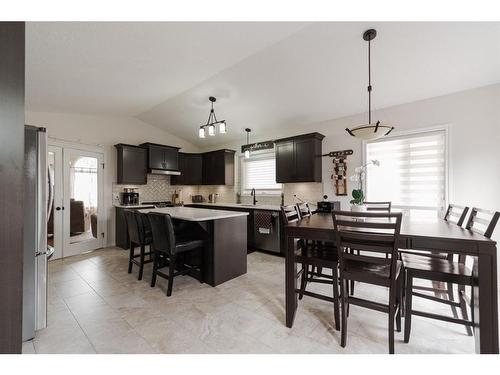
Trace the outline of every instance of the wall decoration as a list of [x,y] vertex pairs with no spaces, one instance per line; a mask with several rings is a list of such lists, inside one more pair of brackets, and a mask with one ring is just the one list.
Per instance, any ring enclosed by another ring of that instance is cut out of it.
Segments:
[[347,164],[346,160],[348,156],[353,154],[353,150],[344,150],[340,151],[335,151],[327,153],[322,155],[324,157],[328,156],[333,158],[333,164],[334,166],[333,173],[330,178],[335,181],[335,194],[338,196],[347,196],[347,181],[346,177],[347,173]]

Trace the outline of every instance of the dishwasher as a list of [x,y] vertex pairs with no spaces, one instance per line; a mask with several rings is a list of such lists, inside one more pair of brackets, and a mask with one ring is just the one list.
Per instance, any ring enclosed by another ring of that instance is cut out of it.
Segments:
[[274,211],[254,210],[254,246],[258,249],[280,254],[280,213]]

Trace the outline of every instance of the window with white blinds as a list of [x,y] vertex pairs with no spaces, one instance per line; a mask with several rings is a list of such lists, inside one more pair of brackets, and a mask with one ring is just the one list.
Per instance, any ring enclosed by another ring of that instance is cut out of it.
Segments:
[[282,186],[281,184],[276,183],[276,161],[274,152],[272,153],[267,153],[259,155],[252,155],[249,159],[241,158],[241,167],[242,191],[248,191],[254,188],[261,191],[272,191],[281,190]]
[[367,201],[391,201],[393,207],[414,216],[432,216],[439,215],[444,208],[446,199],[447,156],[446,143],[446,133],[444,129],[439,131],[425,132],[405,136],[384,138],[383,139],[366,143],[366,161],[376,160],[380,161],[380,166],[369,165],[366,174],[366,189]]

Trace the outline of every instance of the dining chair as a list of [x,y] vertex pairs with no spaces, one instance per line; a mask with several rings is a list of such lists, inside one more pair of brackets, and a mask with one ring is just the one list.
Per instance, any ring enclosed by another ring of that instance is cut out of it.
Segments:
[[306,217],[310,217],[312,214],[312,212],[307,202],[302,202],[296,204],[297,209],[301,217],[302,218]]
[[[152,237],[151,230],[147,216],[139,211],[133,210],[124,210],[124,212],[127,228],[129,239],[129,254],[128,273],[131,273],[134,264],[138,266],[139,268],[138,280],[142,280],[144,267],[145,264],[152,262],[152,249],[151,251]],[[139,254],[135,254],[135,249],[138,245],[140,249]],[[149,252],[146,252],[145,246],[150,246]],[[146,256],[150,258],[146,260]]]
[[[198,271],[200,282],[203,282],[203,256],[202,252],[205,246],[205,240],[196,238],[181,238],[176,235],[171,216],[167,214],[155,213],[148,213],[148,217],[151,225],[154,251],[151,287],[156,285],[157,275],[168,280],[167,292],[166,295],[171,297],[173,286],[173,281],[175,276],[185,275],[194,271]],[[200,263],[199,267],[186,264],[181,256],[189,252],[195,251],[200,251]],[[169,270],[167,275],[160,270],[168,265]]]
[[[302,239],[298,239],[295,246],[297,250],[294,254],[294,262],[302,265],[301,269],[296,276],[301,278],[300,284],[300,288],[295,290],[298,295],[300,301],[304,295],[333,303],[334,307],[334,318],[336,331],[340,329],[340,312],[338,282],[338,258],[336,248],[325,244],[314,244],[311,242],[307,242]],[[299,209],[297,205],[281,206],[282,217],[285,224],[289,224],[302,220]],[[328,284],[332,285],[333,293],[333,297],[313,292],[307,290],[307,284],[311,282],[314,283]],[[323,269],[331,269],[332,275],[323,273]],[[312,266],[312,271],[309,270]]]
[[[398,332],[401,330],[401,307],[402,263],[398,258],[398,243],[401,225],[402,213],[367,212],[335,211],[332,214],[338,252],[341,287],[341,346],[345,348],[347,340],[347,327],[348,309],[351,304],[389,314],[388,316],[389,353],[394,354],[394,323]],[[349,282],[354,280],[359,282],[388,288],[389,292],[388,304],[385,304],[352,296],[348,294]],[[363,251],[364,255],[351,252],[352,248]],[[381,254],[389,254],[388,258],[379,256]]]
[[[405,300],[405,323],[404,342],[409,342],[411,327],[411,320],[413,315],[459,324],[466,326],[468,335],[472,335],[473,322],[468,318],[467,307],[468,301],[473,314],[473,271],[466,265],[467,255],[458,255],[458,261],[454,261],[453,256],[443,259],[432,257],[425,257],[418,255],[401,253],[406,275]],[[484,236],[490,238],[500,217],[500,213],[477,208],[473,208],[466,225],[466,229]],[[452,284],[458,284],[458,294],[459,302],[450,297],[446,299],[421,293],[414,284],[414,279],[421,279]],[[413,309],[412,302],[413,296],[456,307],[460,307],[462,314],[461,320],[457,316],[451,317]],[[466,285],[471,287],[471,297],[469,302],[465,292]]]

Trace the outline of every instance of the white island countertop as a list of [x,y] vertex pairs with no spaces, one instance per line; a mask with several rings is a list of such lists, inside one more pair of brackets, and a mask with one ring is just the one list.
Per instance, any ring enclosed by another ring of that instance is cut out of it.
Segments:
[[188,203],[191,205],[200,205],[208,207],[206,208],[213,207],[222,207],[246,209],[260,210],[271,211],[281,211],[281,209],[279,205],[266,205],[262,204],[262,205],[258,204],[254,205],[250,204],[232,203],[226,203],[222,202],[218,203],[212,203],[204,202],[202,203]]
[[152,208],[141,209],[140,211],[144,213],[156,212],[165,214],[169,214],[172,218],[181,220],[192,221],[207,221],[221,219],[244,216],[248,216],[248,212],[229,211],[210,209],[203,209],[191,207],[166,207],[164,208],[158,208],[150,209]]

